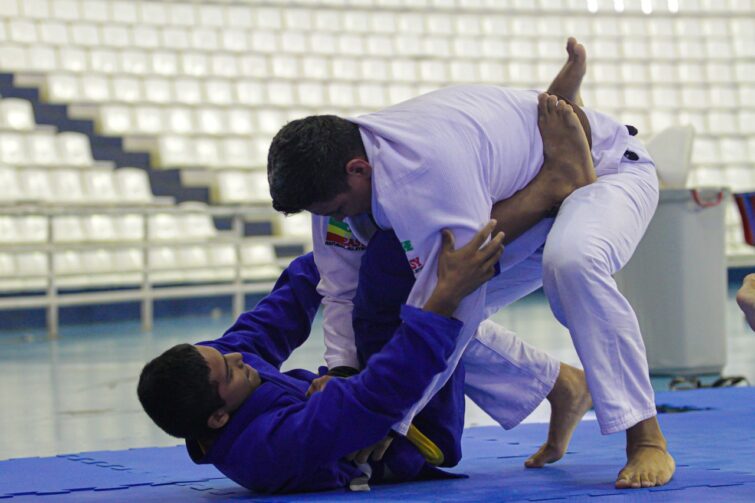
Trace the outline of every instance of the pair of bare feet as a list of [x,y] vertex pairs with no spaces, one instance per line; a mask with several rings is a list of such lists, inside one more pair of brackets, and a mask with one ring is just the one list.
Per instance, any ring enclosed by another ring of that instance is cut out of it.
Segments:
[[[584,125],[585,117],[559,96],[578,106],[582,105],[580,86],[586,71],[586,50],[573,38],[569,38],[567,45],[568,60],[546,93],[540,95],[538,101],[538,126],[542,137],[545,161],[540,173],[561,202],[570,193],[595,181],[596,177],[589,143]],[[574,429],[592,404],[584,372],[562,363],[558,379],[548,397],[551,407],[550,425],[547,441],[524,464],[529,468],[538,468],[561,459],[567,450]],[[675,462],[668,452],[666,442],[658,424],[657,417],[653,417],[640,422],[627,430],[627,463],[619,473],[615,484],[617,488],[637,488],[664,485],[671,479],[675,470]],[[755,321],[755,276],[749,296]]]

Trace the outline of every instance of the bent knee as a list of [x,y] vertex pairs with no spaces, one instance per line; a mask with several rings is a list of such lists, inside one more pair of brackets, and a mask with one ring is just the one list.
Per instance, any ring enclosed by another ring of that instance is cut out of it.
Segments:
[[565,282],[580,281],[595,277],[612,275],[613,267],[607,253],[596,247],[571,245],[560,247],[546,248],[543,258],[543,279],[544,283],[551,281]]

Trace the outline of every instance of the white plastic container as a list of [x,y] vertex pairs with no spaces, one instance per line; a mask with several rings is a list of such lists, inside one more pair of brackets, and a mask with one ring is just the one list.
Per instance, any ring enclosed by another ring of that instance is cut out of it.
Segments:
[[721,372],[726,362],[726,344],[725,309],[727,281],[725,246],[725,206],[731,197],[727,189],[709,190],[695,196],[692,191],[684,189],[661,189],[659,207],[632,259],[616,277],[620,289],[635,309],[646,346],[651,375],[695,375]]

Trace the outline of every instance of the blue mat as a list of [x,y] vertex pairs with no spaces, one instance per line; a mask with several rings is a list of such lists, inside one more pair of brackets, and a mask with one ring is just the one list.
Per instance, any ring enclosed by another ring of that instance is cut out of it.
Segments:
[[601,436],[595,422],[583,422],[576,430],[568,454],[559,462],[538,471],[522,468],[525,458],[537,449],[546,435],[547,424],[528,424],[507,432],[497,427],[483,427],[466,430],[464,438],[464,460],[455,470],[469,475],[469,479],[376,486],[368,493],[351,493],[344,491],[271,497],[258,496],[234,484],[212,467],[193,465],[182,447],[137,449],[121,451],[105,451],[65,455],[49,458],[26,458],[0,462],[0,499],[23,501],[45,497],[47,501],[169,501],[198,500],[333,501],[373,500],[394,501],[400,499],[415,501],[596,501],[610,496],[609,501],[699,501],[754,502],[755,495],[755,387],[659,393],[656,400],[663,409],[687,412],[660,414],[660,421],[678,465],[673,481],[664,487],[626,491],[615,490],[612,484],[624,461],[624,435]]

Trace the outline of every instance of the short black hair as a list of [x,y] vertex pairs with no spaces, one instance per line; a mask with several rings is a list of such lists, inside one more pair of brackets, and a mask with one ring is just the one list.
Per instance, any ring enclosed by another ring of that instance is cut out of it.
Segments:
[[203,357],[192,344],[179,344],[169,349],[145,365],[141,373],[137,389],[139,399],[145,411],[156,424],[168,434],[180,438],[201,439],[208,438],[213,431],[207,424],[209,417],[219,408],[226,404],[219,394],[217,382],[212,383],[210,379],[210,369]]
[[274,209],[287,214],[297,213],[313,204],[329,200],[348,189],[346,178],[345,167],[350,160],[357,157],[366,157],[358,126],[342,118],[331,115],[317,115],[289,122],[276,135],[272,141],[268,156],[268,178]]

